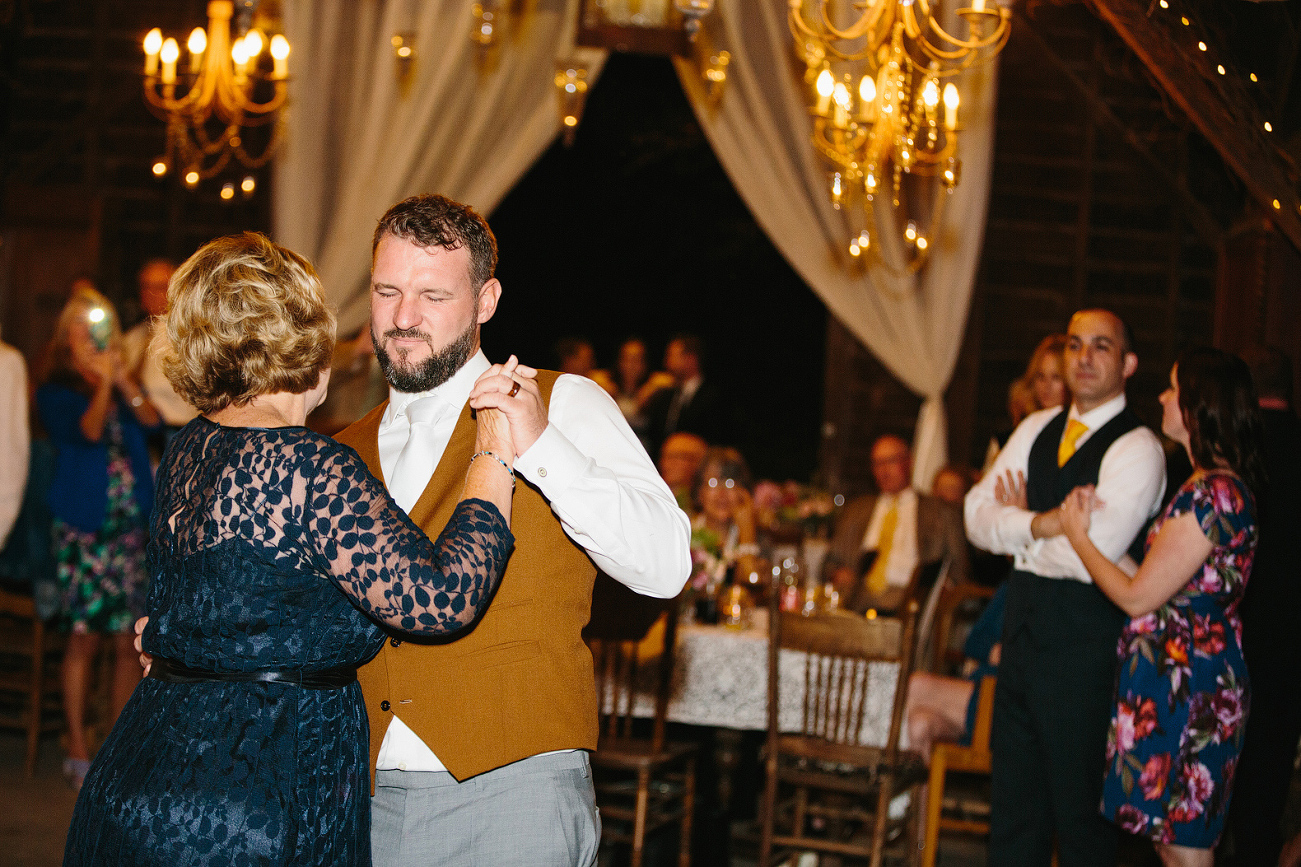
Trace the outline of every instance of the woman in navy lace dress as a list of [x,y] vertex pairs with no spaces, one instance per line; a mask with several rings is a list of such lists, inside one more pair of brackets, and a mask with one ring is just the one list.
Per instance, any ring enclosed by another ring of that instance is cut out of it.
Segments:
[[[446,637],[472,624],[494,593],[514,541],[509,530],[514,458],[506,418],[496,411],[478,411],[478,453],[467,470],[463,499],[438,541],[431,543],[395,504],[355,452],[303,427],[307,414],[325,395],[335,325],[310,264],[257,234],[212,241],[179,269],[170,287],[166,331],[172,346],[163,366],[176,389],[203,412],[172,441],[161,465],[148,552],[152,581],[142,648],[154,658],[149,676],[137,689],[93,764],[76,805],[64,865],[369,865],[368,724],[354,670],[376,653],[386,637],[379,627]],[[529,372],[512,364],[487,371],[505,389]]]
[[1195,470],[1148,533],[1145,561],[1132,579],[1098,552],[1087,536],[1090,510],[1104,507],[1087,487],[1075,490],[1062,506],[1065,532],[1098,586],[1132,618],[1120,637],[1115,709],[1109,732],[1102,812],[1127,831],[1152,839],[1165,865],[1209,865],[1225,821],[1250,698],[1237,609],[1249,576],[1256,543],[1254,490],[1264,483],[1257,404],[1248,369],[1240,359],[1214,349],[1192,349],[1182,354],[1171,372],[1171,386],[1162,394],[1163,432],[1186,448]]

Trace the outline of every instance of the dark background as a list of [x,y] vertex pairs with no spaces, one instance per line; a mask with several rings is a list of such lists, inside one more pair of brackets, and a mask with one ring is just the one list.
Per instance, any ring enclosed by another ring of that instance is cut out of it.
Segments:
[[738,420],[736,441],[759,477],[808,479],[815,466],[821,415],[826,309],[761,232],[715,158],[667,59],[612,54],[591,93],[572,147],[557,140],[489,218],[501,250],[498,274],[505,288],[498,312],[482,333],[486,353],[495,360],[516,352],[526,364],[555,365],[554,343],[563,336],[585,336],[595,347],[599,367],[613,367],[619,343],[634,334],[646,340],[651,363],[659,365],[671,334],[685,330],[702,336],[706,346],[705,374],[730,394]]

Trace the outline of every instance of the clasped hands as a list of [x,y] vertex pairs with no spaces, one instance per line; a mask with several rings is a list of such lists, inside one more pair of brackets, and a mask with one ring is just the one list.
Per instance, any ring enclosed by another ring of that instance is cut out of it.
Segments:
[[[1090,525],[1092,512],[1102,508],[1106,504],[1097,496],[1095,485],[1084,485],[1074,489],[1058,507],[1035,515],[1032,521],[1031,529],[1035,538],[1046,538],[1063,534],[1073,541],[1086,537]],[[1009,470],[995,479],[994,494],[999,504],[1028,510],[1025,472]]]
[[511,446],[511,458],[524,453],[539,437],[547,426],[547,410],[536,381],[537,369],[520,364],[516,356],[512,355],[504,364],[494,364],[479,377],[471,391],[469,401],[481,431]]

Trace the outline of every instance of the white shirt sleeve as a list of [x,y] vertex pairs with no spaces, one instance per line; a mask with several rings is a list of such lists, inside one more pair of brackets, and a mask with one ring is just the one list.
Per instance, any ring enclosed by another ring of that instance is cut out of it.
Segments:
[[[993,495],[995,482],[1006,470],[1025,472],[1032,444],[1057,411],[1041,411],[1030,416],[1017,428],[985,477],[968,494],[963,506],[968,538],[978,547],[995,553],[1014,555],[1016,568],[1045,576],[1092,580],[1065,535],[1035,540],[1029,527],[1036,513],[998,503]],[[1101,462],[1096,490],[1105,507],[1092,514],[1089,536],[1102,553],[1114,562],[1120,559],[1145,523],[1158,511],[1165,486],[1165,458],[1159,441],[1151,430],[1141,426],[1119,437],[1108,449]]]
[[28,474],[30,451],[30,436],[28,422],[28,400],[26,370],[22,355],[10,347],[0,344],[0,548],[6,543],[21,508]]
[[964,500],[964,521],[968,538],[976,547],[995,554],[1016,555],[1037,544],[1031,532],[1030,525],[1035,513],[998,502],[994,494],[996,480],[1003,477],[1008,470],[1024,473],[1027,467],[1030,450],[1043,428],[1060,410],[1045,410],[1030,415],[1014,431],[995,459],[992,467],[968,493]]
[[598,568],[638,593],[666,599],[679,593],[690,573],[690,523],[608,392],[587,378],[562,374],[553,387],[549,410],[549,423],[539,439],[515,461],[515,472],[542,490],[569,537],[586,551]]

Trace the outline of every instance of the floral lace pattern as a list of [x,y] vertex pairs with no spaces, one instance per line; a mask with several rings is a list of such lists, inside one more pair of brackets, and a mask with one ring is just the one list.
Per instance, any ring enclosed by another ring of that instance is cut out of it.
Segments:
[[[377,652],[386,635],[373,621],[437,638],[468,626],[485,609],[503,573],[514,540],[496,507],[477,499],[463,502],[435,543],[403,514],[353,450],[304,429],[225,429],[200,417],[186,426],[169,447],[161,469],[148,556],[152,576],[144,650],[205,672],[316,671],[365,662]],[[368,726],[358,683],[339,689],[307,689],[284,683],[213,681],[183,684],[147,679],[137,689],[97,757],[80,795],[67,843],[65,865],[370,864]]]
[[1102,811],[1126,830],[1160,842],[1203,848],[1214,846],[1222,831],[1243,735],[1249,700],[1247,673],[1241,650],[1241,624],[1236,611],[1250,574],[1256,542],[1255,503],[1244,483],[1231,473],[1215,472],[1197,475],[1181,488],[1147,538],[1149,544],[1164,522],[1191,510],[1214,549],[1188,584],[1160,609],[1130,621],[1120,637],[1117,701],[1108,736],[1106,774]]

